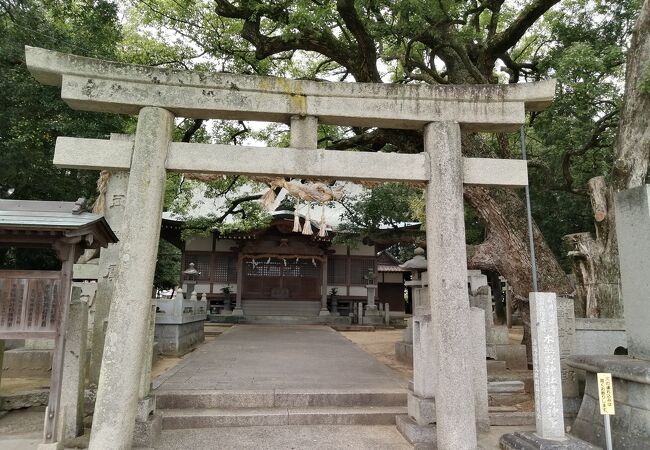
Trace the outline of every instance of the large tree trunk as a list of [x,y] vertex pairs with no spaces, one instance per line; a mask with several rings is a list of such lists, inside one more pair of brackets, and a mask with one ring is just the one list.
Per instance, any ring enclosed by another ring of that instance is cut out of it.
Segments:
[[596,231],[595,237],[590,233],[580,233],[566,236],[565,240],[573,249],[569,252],[577,284],[576,314],[580,316],[593,317],[623,317],[623,307],[620,292],[620,276],[614,212],[614,198],[616,192],[639,186],[645,183],[650,155],[650,93],[642,91],[642,83],[650,84],[650,0],[646,0],[642,8],[633,33],[628,53],[624,100],[615,147],[616,158],[612,172],[608,180],[604,177],[596,177],[590,180],[589,187]]
[[[476,186],[465,186],[464,195],[467,202],[475,208],[486,224],[486,239],[482,244],[468,247],[468,267],[474,269],[492,270],[498,272],[507,279],[513,290],[514,297],[519,306],[524,326],[524,337],[522,343],[527,346],[528,361],[532,357],[530,333],[530,323],[528,295],[532,288],[532,275],[527,226],[524,203],[513,191],[501,188],[487,188]],[[551,250],[546,243],[538,227],[534,225],[533,230],[539,286],[539,290],[554,292],[561,296],[572,296],[573,290],[567,276],[561,268]]]

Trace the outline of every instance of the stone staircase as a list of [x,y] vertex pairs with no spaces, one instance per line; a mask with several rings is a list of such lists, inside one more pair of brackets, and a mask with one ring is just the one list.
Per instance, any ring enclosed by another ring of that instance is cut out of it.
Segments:
[[286,316],[313,317],[318,316],[321,306],[320,301],[296,300],[242,300],[242,307],[246,317]]
[[406,414],[406,393],[402,390],[369,391],[351,390],[321,391],[295,391],[287,390],[265,391],[205,391],[184,390],[158,392],[156,396],[157,408],[163,415],[163,429],[184,429],[253,426],[305,425],[394,425],[396,415]]

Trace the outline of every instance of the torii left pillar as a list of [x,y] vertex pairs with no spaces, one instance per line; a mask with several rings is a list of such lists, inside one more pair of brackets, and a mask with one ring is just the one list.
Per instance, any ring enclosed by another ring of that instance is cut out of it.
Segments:
[[145,107],[140,110],[135,138],[128,184],[128,196],[124,213],[123,230],[117,273],[114,281],[116,294],[110,309],[89,450],[125,449],[131,447],[134,428],[147,331],[149,325],[151,293],[156,262],[166,175],[165,164],[174,122],[174,115],[165,109],[154,107]]

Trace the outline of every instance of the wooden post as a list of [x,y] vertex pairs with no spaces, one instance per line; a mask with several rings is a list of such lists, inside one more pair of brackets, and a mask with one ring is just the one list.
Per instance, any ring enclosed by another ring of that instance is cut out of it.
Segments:
[[[57,255],[62,262],[61,275],[61,281],[60,318],[56,333],[52,365],[52,376],[48,404],[45,415],[44,432],[44,444],[50,444],[55,443],[57,439],[57,432],[61,391],[63,376],[63,364],[65,348],[65,331],[67,324],[67,320],[71,291],[72,276],[74,263],[79,252],[75,243],[70,243],[58,242],[54,245]],[[81,237],[76,240],[80,241]]]
[[245,269],[243,253],[242,255],[241,250],[238,256],[237,268],[238,266],[237,276],[236,304],[232,314],[234,316],[242,316],[244,315],[242,307],[242,299],[243,273]]
[[327,308],[327,289],[328,267],[328,258],[325,254],[322,261],[322,282],[321,291],[322,289],[321,296],[321,309],[318,316],[327,316],[331,314]]

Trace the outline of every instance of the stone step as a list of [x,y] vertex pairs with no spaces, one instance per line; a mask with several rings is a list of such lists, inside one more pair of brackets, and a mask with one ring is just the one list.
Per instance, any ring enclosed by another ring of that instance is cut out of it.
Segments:
[[296,300],[242,300],[242,306],[245,316],[270,316],[274,315],[285,316],[317,316],[321,307],[320,301]]
[[298,315],[245,315],[240,322],[244,324],[294,324],[298,325],[313,324],[318,324],[320,323],[318,315],[305,315],[304,316]]
[[489,360],[487,360],[487,369],[488,373],[492,374],[506,371],[507,370],[505,361]]
[[510,380],[506,381],[488,381],[488,393],[521,393],[525,392],[524,388],[524,384],[522,381],[514,380]]
[[370,390],[366,391],[355,389],[357,390],[324,390],[320,391],[278,390],[254,391],[194,390],[162,391],[156,393],[156,403],[158,409],[198,409],[221,408],[267,408],[282,407],[286,408],[297,407],[331,407],[406,406],[406,390]]
[[326,407],[312,407],[308,408],[250,408],[228,409],[173,409],[161,410],[163,417],[163,430],[175,429],[251,426],[308,425],[394,425],[396,415],[406,414],[406,407],[362,407],[348,408]]
[[535,412],[521,411],[508,412],[502,411],[489,411],[490,425],[493,426],[514,426],[535,425]]
[[512,406],[517,405],[531,401],[534,397],[530,394],[526,393],[490,393],[488,396],[489,406]]

